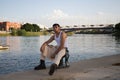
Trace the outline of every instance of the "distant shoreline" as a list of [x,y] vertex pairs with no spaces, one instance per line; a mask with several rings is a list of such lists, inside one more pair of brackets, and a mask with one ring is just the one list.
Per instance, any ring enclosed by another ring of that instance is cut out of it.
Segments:
[[[46,31],[42,31],[40,32],[26,32],[26,34],[24,35],[20,35],[23,36],[35,36],[48,35],[53,34]],[[2,33],[0,30],[0,36],[20,36],[18,35],[11,35],[11,33],[9,32],[3,31]],[[71,32],[68,32],[67,35],[69,36],[71,36],[75,33]]]
[[[67,32],[68,37],[69,36],[72,36],[74,34],[111,34],[113,33],[107,32],[77,32],[75,33],[71,32]],[[52,33],[44,32],[26,32],[26,35],[20,35],[23,36],[35,36],[46,35],[50,35]],[[11,35],[11,33],[9,32],[4,32],[6,31],[2,32],[0,30],[0,36],[20,36],[18,35]]]

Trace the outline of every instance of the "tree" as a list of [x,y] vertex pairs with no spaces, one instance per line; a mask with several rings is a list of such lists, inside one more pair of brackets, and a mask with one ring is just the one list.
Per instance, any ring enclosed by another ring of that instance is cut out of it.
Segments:
[[22,25],[21,29],[24,29],[25,31],[36,32],[40,31],[41,29],[37,24],[33,24],[27,23],[23,25]]
[[25,31],[33,31],[34,27],[29,23],[25,23],[27,24],[22,25],[21,29],[25,29]]
[[115,25],[115,30],[116,32],[120,32],[120,23],[119,23]]
[[33,28],[34,27],[33,31],[36,32],[40,31],[42,29],[36,24],[32,24]]
[[113,35],[118,36],[120,37],[120,23],[119,23],[115,25],[115,29]]

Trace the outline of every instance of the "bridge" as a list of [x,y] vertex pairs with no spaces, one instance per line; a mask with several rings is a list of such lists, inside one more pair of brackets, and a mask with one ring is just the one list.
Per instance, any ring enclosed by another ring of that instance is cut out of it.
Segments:
[[[70,32],[82,30],[98,30],[111,31],[113,30],[113,27],[109,26],[111,27],[88,27],[76,28],[62,28],[60,29],[66,32]],[[49,32],[54,31],[52,30],[46,30]]]

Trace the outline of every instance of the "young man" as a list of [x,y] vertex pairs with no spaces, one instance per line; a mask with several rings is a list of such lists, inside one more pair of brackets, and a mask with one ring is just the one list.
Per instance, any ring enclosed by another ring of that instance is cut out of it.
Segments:
[[[40,49],[41,52],[40,65],[37,66],[33,69],[37,70],[46,69],[45,62],[45,57],[47,57],[53,61],[53,63],[50,68],[49,73],[49,75],[53,75],[54,72],[59,64],[61,59],[65,54],[67,46],[67,37],[66,33],[60,30],[60,25],[58,24],[53,24],[53,29],[55,33],[54,35],[50,37],[50,39],[43,43],[43,44]],[[51,43],[54,39],[57,43],[57,46],[54,46],[48,44]]]

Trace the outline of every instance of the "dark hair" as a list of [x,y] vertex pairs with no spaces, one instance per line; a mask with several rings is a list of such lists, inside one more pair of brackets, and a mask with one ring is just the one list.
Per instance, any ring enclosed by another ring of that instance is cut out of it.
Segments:
[[56,26],[60,27],[60,25],[56,23],[52,25],[54,26],[52,27]]

